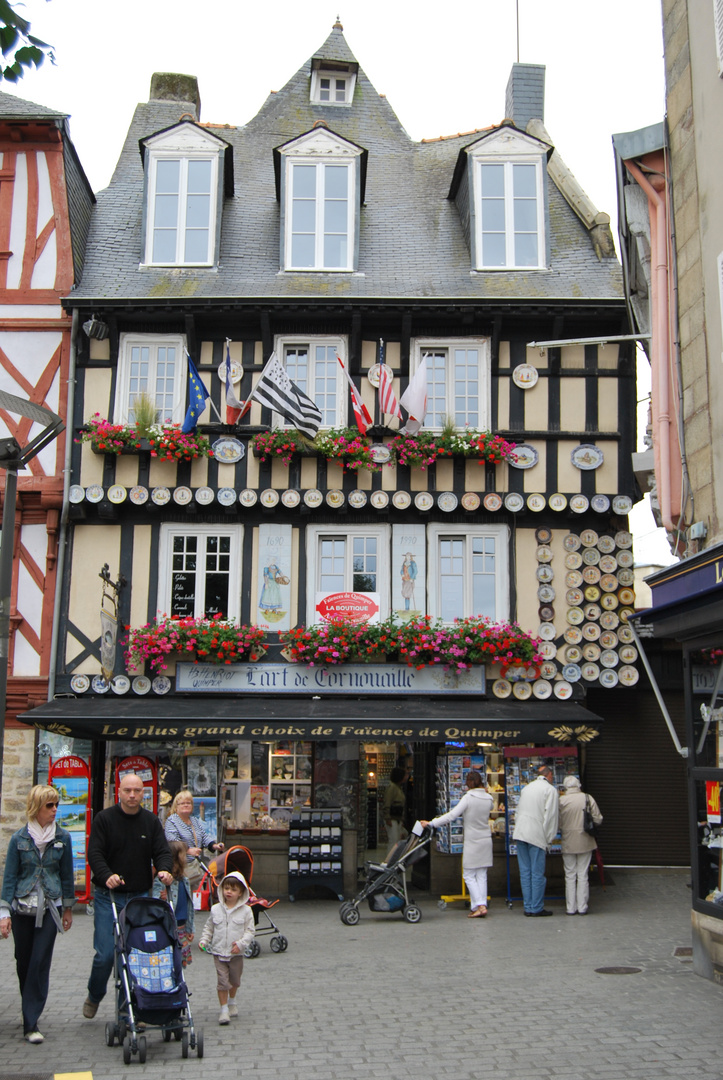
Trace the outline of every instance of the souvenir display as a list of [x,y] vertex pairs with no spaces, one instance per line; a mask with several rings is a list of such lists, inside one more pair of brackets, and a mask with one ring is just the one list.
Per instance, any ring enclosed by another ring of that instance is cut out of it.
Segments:
[[557,648],[553,641],[543,641],[538,648],[539,655],[545,660],[554,660],[557,655]]
[[[281,493],[281,501],[284,506],[288,508],[294,508],[300,504],[301,498],[299,491],[296,489],[287,489]],[[219,494],[219,501],[220,499],[220,492]]]
[[414,503],[416,508],[421,511],[429,511],[434,505],[434,496],[427,491],[417,493],[414,499]]
[[619,601],[617,596],[613,593],[606,593],[601,596],[600,601],[601,607],[607,611],[612,611],[619,607]]
[[70,678],[70,686],[72,691],[77,694],[84,694],[90,687],[90,680],[88,676],[84,674],[76,674]]
[[582,590],[578,588],[574,588],[567,591],[566,596],[566,601],[569,607],[582,605],[584,599],[584,595]]
[[[240,382],[243,376],[244,369],[240,361],[231,359],[230,362],[230,374],[231,382],[235,384]],[[226,384],[227,364],[225,358],[220,364],[218,368],[218,376],[222,383]]]
[[565,583],[567,588],[578,588],[583,582],[584,575],[578,570],[569,570],[565,577]]
[[367,494],[363,491],[359,489],[356,489],[348,494],[348,502],[351,507],[355,509],[359,509],[364,507],[368,500]]
[[618,566],[622,568],[633,568],[634,558],[633,552],[627,549],[622,549],[617,552],[617,558]]
[[91,685],[94,692],[98,694],[103,694],[107,693],[110,687],[109,681],[102,675],[96,675],[92,680]]
[[528,700],[532,695],[532,687],[530,683],[521,681],[514,683],[512,691],[514,697],[519,700]]
[[601,591],[597,585],[587,585],[584,591],[585,599],[590,603],[595,603],[600,599]]
[[464,509],[468,511],[474,511],[478,509],[481,501],[479,495],[475,492],[466,492],[461,499],[461,504]]
[[539,545],[548,545],[552,538],[552,530],[547,527],[541,526],[535,529],[535,537]]
[[549,681],[543,678],[539,679],[532,686],[533,695],[540,700],[544,700],[548,698],[552,695],[552,687]]
[[86,488],[85,495],[86,500],[95,504],[100,502],[104,497],[105,492],[102,486],[95,484]]
[[591,506],[594,511],[598,513],[606,513],[610,507],[610,499],[605,494],[596,494],[591,501]]
[[586,622],[582,628],[582,634],[586,641],[596,641],[600,638],[601,630],[599,624],[595,622]]
[[565,631],[563,636],[565,641],[567,644],[576,645],[580,643],[583,639],[580,627],[574,625],[568,627]]
[[577,551],[581,545],[581,541],[579,536],[573,533],[568,533],[563,540],[563,545],[566,551],[571,552]]
[[598,679],[600,674],[600,668],[595,662],[589,661],[582,665],[581,670],[582,678],[586,681],[594,681]]
[[[376,509],[383,509],[387,507],[389,502],[389,495],[386,491],[380,490],[372,492],[369,500],[372,506]],[[402,495],[406,493],[398,493]]]
[[544,584],[539,586],[538,585],[537,595],[539,600],[544,603],[547,604],[554,602],[556,596],[556,592],[553,586],[548,584]]
[[574,607],[569,609],[568,609],[566,617],[568,622],[573,625],[580,625],[584,620],[584,613],[580,607]]
[[332,489],[326,493],[326,501],[327,505],[333,508],[338,508],[344,505],[345,497],[342,491],[337,489]]
[[612,499],[612,508],[614,513],[622,516],[628,514],[632,508],[632,500],[629,496],[619,495]]
[[550,583],[554,578],[554,570],[547,564],[539,564],[536,569],[536,576],[538,581],[542,583]]
[[152,688],[153,692],[159,695],[165,695],[171,690],[171,682],[169,678],[165,676],[156,676],[152,682]]
[[615,542],[614,538],[606,534],[599,536],[597,547],[605,554],[612,554],[615,549]]
[[604,630],[600,637],[600,644],[603,649],[610,650],[615,648],[618,644],[618,635],[612,630]]
[[546,504],[544,496],[541,494],[535,493],[529,495],[527,499],[527,505],[530,510],[534,512],[539,512],[545,509]]
[[618,638],[621,644],[631,644],[635,640],[632,628],[627,624],[619,626],[618,633]]
[[111,690],[118,695],[123,695],[129,692],[131,684],[130,679],[125,675],[117,675],[112,678],[110,682]]
[[497,698],[504,699],[509,697],[512,692],[512,684],[506,679],[498,679],[493,682],[492,691]]
[[628,530],[619,530],[615,536],[615,543],[620,548],[630,548],[633,544],[633,536]]
[[619,681],[625,686],[633,686],[639,681],[639,672],[635,667],[624,665],[619,670]]
[[535,386],[539,378],[539,374],[536,368],[530,364],[524,363],[516,366],[512,372],[512,379],[515,385],[521,389],[526,390]]
[[604,611],[600,617],[600,622],[603,629],[610,630],[617,630],[620,621],[616,611]]
[[555,626],[551,623],[543,623],[539,626],[538,633],[538,637],[545,641],[553,641],[557,635]]
[[511,492],[505,497],[504,502],[505,507],[510,511],[515,513],[520,511],[524,506],[524,500],[521,494],[515,492]]
[[581,575],[584,581],[588,585],[595,585],[599,583],[601,576],[601,572],[598,566],[585,566]]
[[509,461],[511,467],[524,470],[534,467],[539,462],[539,453],[535,448],[527,444],[519,444],[515,446],[513,454]]
[[552,621],[554,618],[554,608],[550,605],[541,605],[538,611],[539,618],[543,621]]
[[598,533],[591,529],[584,529],[580,535],[580,540],[583,547],[589,548],[598,544]]
[[[239,503],[244,507],[249,508],[255,505],[258,500],[258,494],[254,489],[246,488],[241,491],[239,495]],[[319,501],[321,501],[321,493],[319,493]]]
[[276,506],[280,499],[279,492],[274,489],[269,488],[262,491],[259,497],[259,500],[262,506],[266,508],[272,508]]
[[173,494],[173,500],[177,505],[182,506],[188,505],[193,500],[193,492],[188,486],[181,486],[174,489]]
[[311,508],[318,508],[323,502],[323,494],[317,489],[309,489],[304,494],[304,504]]
[[600,672],[600,684],[606,688],[614,688],[618,683],[618,673],[614,670],[610,668],[606,668]]
[[[566,662],[570,664],[577,664],[582,657],[582,648],[578,645],[567,645],[564,651],[564,657]],[[564,669],[563,671],[563,677],[564,675]]]
[[582,554],[582,560],[585,565],[598,565],[601,556],[599,550],[595,547],[589,547],[584,550]]
[[370,451],[373,461],[378,464],[385,464],[390,461],[391,456],[391,452],[387,444],[373,444]]
[[604,458],[602,450],[593,444],[579,444],[571,453],[571,460],[573,465],[580,470],[593,470],[598,468],[603,462]]
[[618,613],[621,621],[627,622],[630,617],[634,615],[634,609],[631,607],[624,607],[620,608]]
[[542,679],[551,680],[556,677],[558,669],[556,664],[552,661],[545,661],[540,666],[540,675]]
[[225,507],[233,505],[236,501],[237,497],[235,489],[227,487],[225,487],[218,490],[217,497],[219,504]]
[[602,575],[600,582],[600,587],[603,591],[608,593],[616,591],[618,587],[618,581],[615,575],[610,573],[607,573]]
[[584,513],[589,508],[589,500],[585,495],[577,494],[570,499],[570,508],[576,513]]
[[392,497],[392,503],[397,509],[404,510],[408,508],[411,504],[411,495],[405,491],[396,491]]
[[599,645],[594,642],[587,642],[583,648],[583,658],[587,661],[595,662],[599,659],[601,652]]
[[151,499],[154,504],[160,506],[166,505],[170,502],[171,496],[170,490],[166,487],[154,487],[151,493]]
[[593,602],[594,603],[587,603],[584,608],[585,619],[588,621],[597,621],[601,616],[601,609],[599,605]]
[[628,645],[622,645],[619,649],[619,657],[623,664],[628,665],[634,664],[638,657],[638,650],[632,645],[626,644]]
[[634,583],[634,570],[627,568],[623,568],[617,570],[617,576],[619,584],[626,587],[632,586]]
[[215,500],[215,491],[210,487],[204,486],[197,489],[195,493],[195,498],[199,505],[204,506],[210,505]]
[[566,568],[571,570],[578,569],[582,566],[582,557],[578,551],[572,551],[566,555],[564,560]]
[[369,369],[367,373],[367,378],[371,385],[376,389],[378,389],[380,381],[382,367],[386,367],[389,375],[393,374],[392,369],[386,365],[375,363]]
[[600,659],[601,665],[606,668],[613,668],[617,666],[619,662],[618,654],[613,649],[607,649],[602,651]]
[[581,670],[578,664],[574,663],[567,663],[562,670],[563,679],[567,680],[570,684],[579,681],[581,677]]
[[561,680],[554,683],[553,690],[556,697],[561,700],[569,699],[573,693],[573,688],[569,681],[565,680]]
[[617,560],[612,554],[605,554],[601,557],[599,565],[602,572],[606,574],[614,574],[617,570]]
[[148,501],[150,493],[146,487],[138,485],[131,488],[129,494],[130,502],[135,505],[143,505]]
[[452,492],[447,491],[440,494],[437,498],[437,506],[444,512],[452,512],[458,507],[458,497]]
[[539,563],[550,563],[553,558],[553,553],[551,548],[546,545],[542,545],[537,548],[536,556]]
[[485,495],[483,500],[483,504],[486,509],[491,512],[494,512],[500,509],[502,505],[502,499],[500,495],[491,491]]
[[549,498],[548,502],[550,507],[553,511],[560,512],[564,510],[567,506],[567,500],[566,496],[560,493],[554,493]]
[[618,598],[621,604],[625,606],[631,606],[634,604],[635,596],[633,589],[629,588],[621,588],[618,593]]
[[68,497],[71,504],[78,504],[85,500],[85,489],[79,485],[71,485],[68,493]]
[[231,437],[217,439],[212,445],[214,459],[221,464],[234,464],[243,459],[245,452],[244,444],[238,439]]
[[121,485],[113,485],[108,490],[107,495],[109,502],[117,506],[127,499],[127,489]]
[[151,688],[151,680],[146,676],[137,676],[132,681],[132,688],[135,693],[142,696],[148,694]]

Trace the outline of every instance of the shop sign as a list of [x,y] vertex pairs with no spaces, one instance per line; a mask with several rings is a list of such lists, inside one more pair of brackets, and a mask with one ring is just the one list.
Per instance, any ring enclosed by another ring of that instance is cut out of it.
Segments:
[[469,695],[485,693],[485,667],[477,666],[461,671],[448,671],[441,667],[426,667],[419,669],[399,664],[348,664],[319,667],[283,664],[254,664],[220,665],[178,663],[176,670],[176,688],[177,692],[253,694],[274,693],[302,694],[306,693],[384,695],[399,693],[406,695],[451,694]]
[[374,623],[379,621],[379,611],[380,597],[378,593],[344,592],[335,593],[317,593],[315,602],[316,612],[319,618],[324,621],[330,621],[334,619],[343,619],[353,624],[369,622]]

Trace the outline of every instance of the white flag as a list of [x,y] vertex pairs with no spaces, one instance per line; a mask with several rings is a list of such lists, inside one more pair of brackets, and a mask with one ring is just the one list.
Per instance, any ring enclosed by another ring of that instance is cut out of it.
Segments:
[[410,381],[407,388],[400,398],[400,402],[408,412],[409,418],[404,427],[400,429],[402,433],[416,434],[422,426],[427,410],[427,365],[425,356]]

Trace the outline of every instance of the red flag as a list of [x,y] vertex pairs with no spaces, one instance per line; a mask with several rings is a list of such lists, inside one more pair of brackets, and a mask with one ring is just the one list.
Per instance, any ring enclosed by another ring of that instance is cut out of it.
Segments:
[[337,356],[338,361],[346,376],[350,388],[352,403],[356,421],[360,434],[365,435],[368,427],[373,424],[373,420],[361,398],[360,394],[349,374],[341,358]]
[[226,352],[225,400],[226,406],[226,424],[232,424],[236,423],[240,416],[243,406],[235,394],[231,377],[230,343],[228,338],[226,342],[227,347]]
[[402,414],[400,406],[394,392],[393,383],[393,376],[391,370],[384,364],[380,364],[379,387],[379,397],[380,407],[382,414],[392,415],[402,419]]

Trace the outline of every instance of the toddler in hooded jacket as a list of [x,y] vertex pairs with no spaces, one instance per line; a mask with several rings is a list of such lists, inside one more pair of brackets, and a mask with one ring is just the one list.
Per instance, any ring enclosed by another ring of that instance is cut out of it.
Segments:
[[234,871],[224,876],[218,887],[219,902],[213,905],[199,941],[199,949],[212,954],[217,974],[217,990],[220,1007],[219,1024],[228,1024],[231,1017],[238,1017],[238,1007],[235,1000],[243,969],[244,952],[255,936],[253,912],[248,904],[249,894],[248,886],[241,872]]

